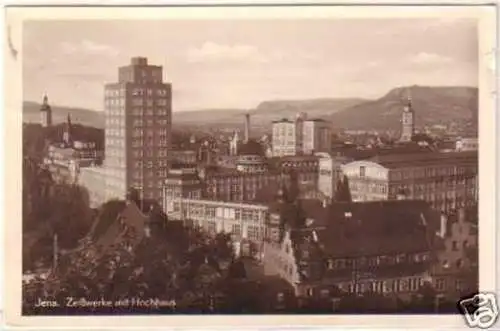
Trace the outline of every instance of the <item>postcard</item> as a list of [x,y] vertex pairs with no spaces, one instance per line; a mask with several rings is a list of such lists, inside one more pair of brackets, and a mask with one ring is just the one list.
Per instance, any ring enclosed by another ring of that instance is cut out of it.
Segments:
[[498,321],[495,243],[496,120],[494,111],[495,49],[495,8],[491,6],[254,6],[114,7],[7,7],[6,14],[5,72],[6,188],[6,323],[13,327],[128,327],[177,326],[206,327],[317,326],[489,328]]

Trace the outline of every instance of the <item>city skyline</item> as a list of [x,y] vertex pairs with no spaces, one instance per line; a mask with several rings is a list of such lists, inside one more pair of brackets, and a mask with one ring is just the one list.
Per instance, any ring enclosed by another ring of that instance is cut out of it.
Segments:
[[[453,86],[477,86],[478,61],[476,21],[469,19],[406,19],[335,20],[232,21],[86,21],[32,21],[25,24],[23,43],[24,100],[40,102],[43,93],[48,93],[52,104],[56,105],[103,110],[103,85],[116,80],[116,67],[124,65],[131,56],[147,56],[152,62],[164,67],[164,79],[173,84],[173,111],[223,108],[255,108],[260,101],[280,99],[302,99],[328,97],[357,97],[371,99],[380,97],[393,88],[408,85]],[[33,42],[43,38],[44,43]]]

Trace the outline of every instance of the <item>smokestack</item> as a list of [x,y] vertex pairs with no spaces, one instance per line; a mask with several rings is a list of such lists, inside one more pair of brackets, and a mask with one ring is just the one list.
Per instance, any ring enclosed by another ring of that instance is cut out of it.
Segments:
[[441,238],[445,238],[447,229],[447,217],[443,212],[440,217],[440,228],[439,235]]
[[248,113],[246,114],[245,115],[245,142],[246,144],[249,140],[250,132],[250,114]]

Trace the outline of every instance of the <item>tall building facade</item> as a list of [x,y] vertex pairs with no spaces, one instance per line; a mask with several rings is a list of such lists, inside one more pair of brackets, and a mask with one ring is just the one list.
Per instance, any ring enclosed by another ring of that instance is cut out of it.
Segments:
[[281,157],[284,156],[291,156],[296,155],[299,149],[299,140],[297,136],[296,123],[287,119],[283,119],[278,121],[274,121],[272,125],[272,129],[273,133],[272,138],[272,152],[273,156]]
[[411,98],[409,97],[405,106],[403,110],[402,117],[402,122],[401,133],[400,142],[408,142],[412,141],[415,131],[415,113],[412,104]]
[[303,122],[302,145],[302,152],[305,154],[312,154],[316,152],[330,152],[331,146],[331,133],[329,123],[321,119],[313,119],[311,120],[307,120]]
[[329,152],[331,148],[331,130],[328,122],[320,119],[308,119],[305,113],[297,114],[297,118],[293,121],[286,119],[273,122],[272,155],[277,157],[290,156],[301,154],[313,154],[316,152]]
[[105,88],[105,165],[107,179],[106,188],[108,199],[124,197],[129,187],[135,187],[141,193],[144,198],[161,200],[162,185],[166,178],[169,165],[169,153],[171,145],[172,103],[171,84],[163,82],[163,67],[149,64],[147,58],[136,57],[131,59],[131,64],[118,68],[118,82],[107,84]]
[[48,102],[48,98],[47,95],[44,95],[42,105],[40,109],[40,118],[42,127],[50,127],[52,124],[52,110]]

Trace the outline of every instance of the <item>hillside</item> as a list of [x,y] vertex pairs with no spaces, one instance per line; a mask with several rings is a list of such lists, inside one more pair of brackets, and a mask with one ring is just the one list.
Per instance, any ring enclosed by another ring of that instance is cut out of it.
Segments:
[[[53,119],[54,124],[65,122],[67,118],[67,114],[70,113],[73,122],[88,126],[99,128],[104,128],[104,117],[102,112],[85,109],[51,105],[52,109]],[[23,122],[32,123],[40,123],[40,104],[35,102],[25,101],[23,104]]]
[[[412,97],[414,108],[416,112],[416,122],[417,126],[428,124],[448,124],[452,122],[466,122],[471,120],[478,110],[478,88],[464,87],[436,87],[412,86],[408,87],[395,88],[382,97],[375,100],[332,98],[301,100],[285,100],[265,101],[261,103],[254,109],[249,110],[237,109],[212,109],[178,112],[173,112],[173,123],[178,126],[196,127],[202,129],[243,128],[244,122],[244,114],[248,111],[251,115],[252,129],[256,132],[260,129],[269,129],[273,120],[284,118],[293,118],[299,112],[307,112],[310,118],[322,118],[331,121],[333,128],[366,129],[389,130],[399,128],[402,109],[409,90]],[[54,123],[65,121],[68,111],[75,123],[102,128],[104,124],[103,113],[84,109],[53,106]],[[24,102],[23,119],[26,122],[39,122],[39,104],[31,102]]]
[[331,121],[334,128],[364,129],[395,129],[399,128],[402,110],[407,98],[408,90],[411,95],[413,107],[416,113],[416,126],[435,124],[448,124],[452,122],[467,122],[477,115],[478,109],[478,89],[469,87],[434,87],[412,86],[393,89],[381,98],[353,106],[325,118]]
[[[310,117],[323,117],[364,101],[363,99],[312,99],[308,100],[291,100],[265,101],[258,105],[256,109],[251,110],[237,109],[209,109],[179,112],[173,112],[173,123],[184,125],[188,125],[218,127],[228,126],[232,127],[243,126],[244,120],[244,113],[249,112],[252,116],[252,125],[259,126],[268,126],[274,120],[286,117],[293,118],[299,112],[304,111],[308,113]],[[101,112],[83,109],[53,106],[54,123],[58,123],[66,120],[67,113],[70,112],[75,122],[80,122],[85,125],[89,125],[99,127],[103,127],[104,120]],[[26,122],[39,122],[40,117],[39,112],[40,105],[33,102],[25,102],[24,107],[23,120]]]

